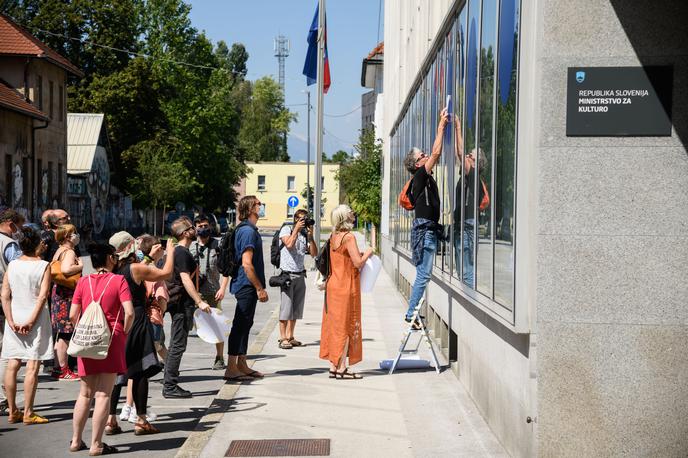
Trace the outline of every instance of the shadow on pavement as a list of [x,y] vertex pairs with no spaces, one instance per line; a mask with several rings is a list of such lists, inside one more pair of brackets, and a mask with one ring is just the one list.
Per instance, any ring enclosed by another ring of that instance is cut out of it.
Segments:
[[266,377],[285,376],[307,376],[326,373],[328,372],[328,367],[319,367],[317,368],[311,368],[287,370],[283,370],[277,371],[272,374],[267,374]]
[[117,446],[118,450],[125,453],[140,452],[154,450],[160,451],[161,450],[176,450],[183,444],[186,439],[185,437],[178,437],[174,438],[169,438],[154,440],[147,440],[139,442],[134,442],[119,444]]
[[247,360],[252,360],[256,361],[272,359],[281,358],[285,357],[287,355],[281,354],[259,354],[257,355],[249,355],[247,356]]

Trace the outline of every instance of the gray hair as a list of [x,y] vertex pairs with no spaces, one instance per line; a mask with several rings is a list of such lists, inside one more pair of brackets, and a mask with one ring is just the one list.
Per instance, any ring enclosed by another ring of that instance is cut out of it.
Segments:
[[415,156],[416,154],[422,152],[418,147],[414,147],[406,154],[404,161],[404,165],[406,169],[410,174],[414,174],[416,170],[416,165],[417,161]]
[[[487,159],[484,152],[482,148],[478,148],[477,151],[477,159],[476,157],[477,165],[478,169],[480,170],[484,169],[487,165]],[[476,148],[471,151],[471,154],[474,154],[476,152]]]
[[349,221],[349,215],[352,210],[348,205],[342,204],[332,210],[331,215],[331,221],[335,232],[344,231],[348,231],[352,229],[354,224]]

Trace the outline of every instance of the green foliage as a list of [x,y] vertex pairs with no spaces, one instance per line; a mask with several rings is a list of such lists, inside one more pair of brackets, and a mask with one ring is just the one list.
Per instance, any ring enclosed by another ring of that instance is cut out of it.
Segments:
[[[303,199],[302,204],[303,209],[309,209],[312,211],[314,207],[314,197],[315,193],[313,185],[309,187],[305,185],[300,194]],[[324,206],[327,201],[327,197],[321,197],[321,205]],[[310,196],[308,196],[308,192],[310,189]]]
[[[140,182],[135,180],[144,168],[155,167],[159,171],[185,177],[186,185],[171,192],[177,199],[213,210],[232,205],[235,195],[232,187],[246,174],[245,160],[288,160],[284,139],[294,116],[284,106],[284,98],[278,85],[267,77],[252,84],[246,80],[248,53],[241,43],[230,46],[220,40],[215,47],[208,38],[193,27],[189,15],[191,6],[180,0],[3,0],[1,8],[40,39],[67,58],[86,74],[82,79],[70,78],[68,90],[68,108],[70,112],[104,112],[115,167],[112,182],[126,193],[138,195]],[[157,147],[164,151],[174,150],[174,161],[153,162],[149,156]],[[91,43],[142,53],[150,57],[141,57],[97,46]],[[37,28],[80,39],[75,40],[40,32]],[[138,199],[144,207],[151,199]],[[178,61],[195,65],[179,65]]]
[[296,115],[284,107],[284,95],[277,82],[270,77],[264,77],[254,82],[252,90],[250,101],[243,113],[241,127],[239,134],[239,143],[242,150],[246,152],[246,159],[253,161],[290,161],[283,138],[284,139],[289,130],[289,124],[296,119]]
[[380,225],[381,203],[381,173],[382,141],[375,138],[373,129],[366,129],[361,132],[358,143],[355,147],[358,154],[353,160],[341,167],[338,176],[343,193],[346,197],[350,206],[358,215],[360,220],[371,223],[376,226]]
[[153,207],[173,205],[177,201],[183,198],[192,189],[198,185],[181,159],[184,155],[184,145],[175,138],[167,137],[165,132],[159,132],[153,139],[141,141],[127,150],[123,156],[123,160],[133,165],[133,173],[128,179],[128,183],[133,191],[132,195],[136,204],[146,206],[153,203]]
[[331,159],[330,160],[332,163],[345,164],[350,160],[351,160],[351,156],[345,151],[343,150],[339,150],[333,154]]

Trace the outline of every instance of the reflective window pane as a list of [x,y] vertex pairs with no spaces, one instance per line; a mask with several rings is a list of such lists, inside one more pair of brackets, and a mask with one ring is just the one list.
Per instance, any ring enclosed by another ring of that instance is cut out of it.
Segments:
[[495,56],[496,44],[497,0],[483,0],[482,16],[480,61],[479,116],[479,146],[475,155],[476,169],[478,176],[475,193],[477,199],[478,221],[478,242],[476,250],[476,276],[477,290],[492,299],[493,275],[492,204],[493,125],[494,111]]
[[454,196],[452,222],[452,238],[454,250],[453,276],[460,278],[461,266],[461,244],[462,238],[461,229],[463,193],[461,184],[462,160],[465,125],[465,95],[466,87],[465,83],[466,61],[466,27],[467,9],[463,8],[459,16],[455,31],[456,38],[455,87],[455,120],[452,127],[454,131],[455,152],[454,188]]
[[519,0],[501,0],[499,27],[499,54],[497,84],[497,106],[495,182],[495,197],[494,201],[495,215],[495,267],[494,296],[495,300],[513,311],[514,291],[514,200],[516,133],[516,81],[517,77]]

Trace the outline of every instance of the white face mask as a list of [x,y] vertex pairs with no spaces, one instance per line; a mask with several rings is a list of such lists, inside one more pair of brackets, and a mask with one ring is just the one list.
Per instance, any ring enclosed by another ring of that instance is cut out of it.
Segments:
[[76,246],[77,245],[80,243],[80,235],[77,233],[76,233],[72,235],[71,238],[72,243]]

